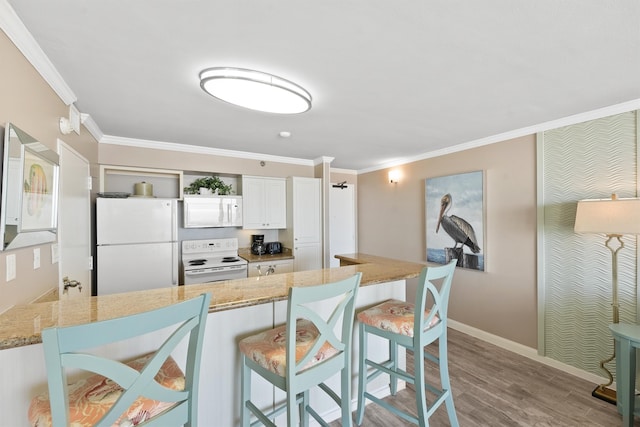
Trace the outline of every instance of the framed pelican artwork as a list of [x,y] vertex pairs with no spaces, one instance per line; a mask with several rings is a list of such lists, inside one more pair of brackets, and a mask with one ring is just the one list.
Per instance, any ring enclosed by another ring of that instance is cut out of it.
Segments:
[[427,261],[440,264],[445,264],[457,258],[457,266],[476,270],[485,271],[484,231],[485,233],[484,175],[483,170],[465,173],[431,178],[426,179],[425,183],[426,251]]

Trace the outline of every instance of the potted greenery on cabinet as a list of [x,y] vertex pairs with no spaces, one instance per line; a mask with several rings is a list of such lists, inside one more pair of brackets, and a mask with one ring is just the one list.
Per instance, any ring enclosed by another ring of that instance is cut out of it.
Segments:
[[210,194],[227,195],[231,194],[232,184],[225,184],[218,176],[207,176],[209,177],[198,178],[193,181],[189,186],[184,188],[184,194]]

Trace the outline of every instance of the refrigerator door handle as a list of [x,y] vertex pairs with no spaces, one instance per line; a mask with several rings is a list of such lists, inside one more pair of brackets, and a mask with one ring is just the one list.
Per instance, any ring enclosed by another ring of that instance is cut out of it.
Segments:
[[172,215],[171,213],[172,231],[172,240],[177,242],[178,238],[178,221],[177,204],[177,200],[172,200],[170,201],[172,210],[171,208]]
[[173,242],[172,247],[172,281],[173,285],[178,285],[178,272],[178,263],[179,265],[178,258],[179,254],[178,253],[178,244],[177,242]]

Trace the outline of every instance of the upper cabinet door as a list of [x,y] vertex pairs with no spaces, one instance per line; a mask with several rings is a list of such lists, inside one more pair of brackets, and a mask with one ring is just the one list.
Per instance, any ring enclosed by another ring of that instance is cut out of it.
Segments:
[[248,229],[275,229],[286,228],[286,180],[282,178],[262,177],[242,176],[242,182],[243,212],[243,228]]
[[321,188],[321,180],[316,178],[292,177],[292,209],[293,215],[292,222],[293,228],[294,244],[307,243],[316,243],[321,241],[321,211],[322,213],[320,192]]
[[286,180],[279,178],[268,178],[264,180],[265,205],[265,223],[268,228],[277,229],[286,228]]

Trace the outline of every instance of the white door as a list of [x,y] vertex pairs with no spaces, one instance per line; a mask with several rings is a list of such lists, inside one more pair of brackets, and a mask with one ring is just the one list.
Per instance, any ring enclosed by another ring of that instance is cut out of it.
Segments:
[[330,192],[330,252],[330,267],[339,267],[339,260],[335,258],[335,254],[350,254],[356,252],[356,219],[355,202],[354,185],[350,184],[345,184],[341,186],[334,186],[338,184],[332,184]]
[[[58,144],[60,156],[60,195],[58,233],[59,261],[59,289],[61,298],[87,297],[91,295],[91,272],[92,268],[90,214],[90,173],[89,162],[82,156],[59,139]],[[73,285],[79,282],[80,286],[70,287],[65,291],[64,286],[65,279]]]

